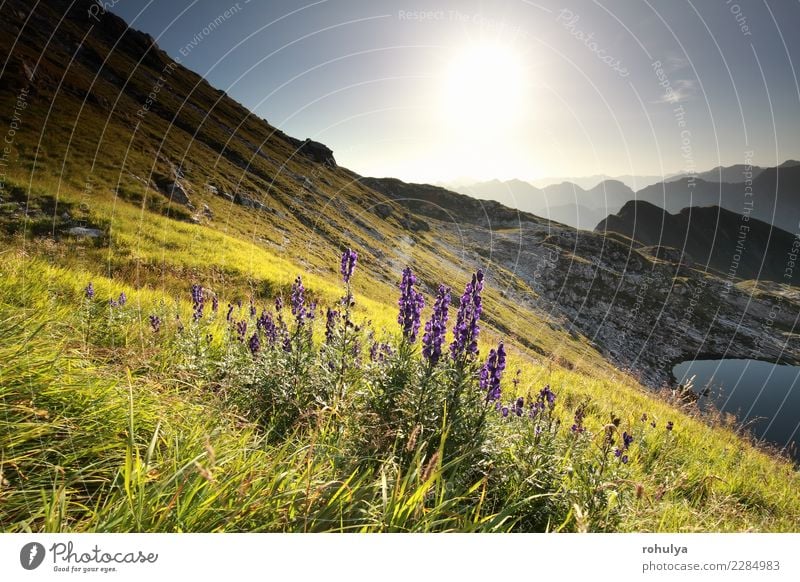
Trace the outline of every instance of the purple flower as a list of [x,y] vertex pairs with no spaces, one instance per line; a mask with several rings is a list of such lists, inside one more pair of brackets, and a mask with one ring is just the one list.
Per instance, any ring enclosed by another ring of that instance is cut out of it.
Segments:
[[502,415],[505,419],[508,415],[509,411],[508,407],[504,406],[503,406],[501,410],[502,410]]
[[448,318],[448,310],[451,298],[450,293],[450,289],[444,285],[440,285],[438,291],[431,318],[425,325],[425,332],[422,339],[423,348],[422,355],[431,365],[435,365],[439,360],[441,356],[443,343],[444,343]]
[[492,349],[486,362],[480,372],[480,379],[479,384],[481,389],[486,392],[486,402],[499,400],[501,396],[501,380],[506,364],[506,355],[502,341],[498,346],[497,350]]
[[230,303],[228,305],[228,310],[226,315],[226,319],[229,323],[232,319],[232,314],[234,309],[234,305]]
[[583,421],[585,416],[585,412],[583,406],[579,406],[576,410],[574,417],[574,422],[571,427],[571,431],[576,434],[582,434],[585,430],[583,425]]
[[517,389],[520,382],[521,369],[517,369],[514,378],[512,379],[512,383],[514,387],[515,391]]
[[302,326],[307,314],[305,303],[305,289],[300,276],[298,276],[292,286],[291,293],[291,313],[295,316],[298,326]]
[[630,445],[634,441],[634,437],[626,432],[623,432],[623,448],[628,449]]
[[341,263],[341,267],[340,271],[342,275],[344,283],[348,284],[353,274],[356,264],[358,256],[356,252],[349,248],[342,254]]
[[219,306],[219,302],[218,298],[215,293],[213,296],[212,294],[212,312],[217,314]]
[[263,309],[261,315],[256,322],[257,329],[263,331],[270,346],[274,345],[277,339],[277,328],[271,316]]
[[633,442],[635,438],[630,434],[625,431],[622,436],[622,446],[615,449],[614,453],[615,457],[620,458],[621,463],[628,463],[628,457],[625,453]]
[[538,413],[544,410],[544,404],[538,401],[533,402],[530,404],[529,417],[534,419],[538,414]]
[[157,315],[149,315],[149,321],[153,332],[155,333],[159,332],[161,324],[161,318]]
[[394,352],[390,345],[386,343],[374,342],[371,346],[369,352],[371,362],[372,361],[383,362],[387,357],[391,357]]
[[668,421],[666,425],[666,430],[668,431],[672,431],[674,427],[674,425],[672,421]]
[[549,385],[547,385],[540,391],[539,399],[543,406],[545,402],[551,411],[555,406],[556,397],[555,393],[551,390]]
[[90,281],[84,290],[85,296],[85,297],[90,300],[94,298],[95,296],[95,292],[92,281],[91,283]]
[[284,305],[282,296],[277,296],[275,299],[275,308],[277,312],[280,312],[283,308]]
[[522,416],[524,405],[524,401],[523,397],[518,397],[514,405],[514,411],[518,417]]
[[482,309],[482,301],[481,294],[484,276],[482,271],[478,270],[472,277],[471,282],[467,284],[464,293],[461,298],[453,333],[454,339],[450,347],[452,359],[456,359],[465,354],[474,356],[478,352],[477,341],[480,329],[478,325]]
[[117,305],[120,307],[124,306],[127,302],[127,297],[125,293],[121,292],[117,301]]
[[330,308],[327,308],[326,315],[326,319],[325,342],[329,345],[334,339],[336,325],[339,317],[339,312]]
[[399,307],[398,322],[401,326],[404,337],[411,343],[415,342],[419,328],[421,312],[424,306],[424,299],[421,293],[414,289],[417,279],[409,267],[406,267],[403,272],[402,280],[399,286],[401,293],[398,303]]
[[648,417],[646,413],[643,413],[640,420],[642,421],[640,422],[646,422],[648,418]]
[[236,327],[237,337],[240,342],[244,343],[246,335],[247,329],[247,320],[242,320],[237,322]]
[[257,332],[250,337],[248,342],[248,346],[253,356],[256,356],[260,350],[261,346],[260,340]]
[[193,283],[191,291],[193,306],[193,317],[195,321],[199,320],[203,316],[204,304],[204,289],[199,285]]
[[257,309],[254,302],[253,298],[251,296],[250,300],[249,305],[250,318],[255,318],[257,315]]

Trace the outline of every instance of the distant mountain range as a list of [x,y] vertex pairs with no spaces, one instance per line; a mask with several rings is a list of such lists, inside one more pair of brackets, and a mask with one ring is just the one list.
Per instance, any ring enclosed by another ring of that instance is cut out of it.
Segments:
[[800,272],[790,270],[788,279],[784,277],[787,252],[793,247],[794,235],[756,219],[745,219],[743,215],[715,206],[685,208],[676,214],[672,214],[653,204],[640,200],[627,202],[619,213],[611,215],[599,224],[595,230],[604,233],[613,232],[623,234],[645,247],[640,250],[654,257],[695,264],[696,269],[704,265],[730,278],[769,280],[797,285],[800,281]]
[[[584,186],[589,179],[580,182],[565,181],[541,187],[521,180],[500,181],[496,180],[458,186],[456,191],[478,198],[498,201],[505,205],[580,229],[592,229],[608,215],[617,213],[626,202],[633,200],[648,201],[673,213],[690,206],[708,206],[717,205],[737,213],[751,212],[753,216],[791,232],[797,230],[800,213],[800,202],[795,201],[800,193],[800,162],[789,160],[776,167],[766,168],[755,166],[749,169],[751,176],[746,175],[747,167],[743,165],[723,166],[689,176],[681,174],[660,178],[635,192],[626,182],[620,179],[605,179],[588,188]],[[647,183],[653,176],[632,177],[627,175],[626,179],[636,178],[638,184]],[[745,179],[752,180],[752,197],[746,189]],[[752,208],[746,206],[752,202]]]
[[591,229],[609,214],[618,211],[625,202],[634,198],[634,191],[620,181],[607,180],[588,190],[570,182],[564,182],[542,188],[538,188],[526,182],[515,180],[503,182],[494,180],[460,188],[460,192],[477,198],[494,200],[508,206],[546,218],[552,221],[583,229]]
[[800,165],[794,161],[777,167],[763,169],[753,181],[751,190],[743,183],[710,182],[700,179],[682,178],[676,181],[650,186],[636,193],[636,199],[650,202],[673,213],[677,212],[684,208],[702,206],[718,206],[739,214],[746,214],[792,233],[798,233],[800,220]]

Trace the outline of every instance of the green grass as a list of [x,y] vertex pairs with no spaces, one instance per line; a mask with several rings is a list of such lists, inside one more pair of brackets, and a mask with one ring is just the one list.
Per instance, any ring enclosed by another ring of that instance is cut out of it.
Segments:
[[[558,395],[561,434],[548,449],[537,449],[519,426],[492,417],[488,457],[494,465],[483,477],[466,482],[452,479],[459,457],[440,467],[420,446],[410,463],[399,463],[389,454],[365,459],[353,445],[359,442],[361,418],[321,413],[312,425],[299,426],[277,440],[262,423],[242,417],[229,398],[212,390],[202,374],[178,367],[179,353],[147,331],[146,314],[164,305],[164,291],[134,288],[83,270],[55,266],[12,250],[3,253],[0,313],[0,432],[2,436],[0,522],[4,531],[500,531],[512,530],[614,531],[797,531],[800,512],[799,476],[790,464],[760,452],[724,427],[712,428],[627,381],[605,380],[557,367],[532,364],[517,351],[508,370],[521,366],[520,393],[549,382]],[[97,316],[98,327],[85,342],[82,289],[91,278],[100,297],[114,296],[124,289],[129,295],[128,316],[109,332],[106,314]],[[619,427],[635,434],[630,463],[602,476],[594,475],[604,426],[612,412],[622,419]],[[588,435],[577,443],[567,430],[577,405],[586,403]],[[380,308],[388,321],[392,309],[365,303],[363,309],[376,319]],[[658,423],[655,429],[639,419],[643,412]],[[676,424],[672,434],[662,428],[668,419]]]

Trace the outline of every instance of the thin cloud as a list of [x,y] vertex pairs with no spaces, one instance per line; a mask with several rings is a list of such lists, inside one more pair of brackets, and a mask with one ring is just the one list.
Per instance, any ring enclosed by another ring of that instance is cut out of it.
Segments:
[[670,84],[670,89],[663,92],[656,100],[650,101],[655,104],[661,104],[665,103],[674,104],[688,101],[694,98],[696,94],[697,86],[696,81],[689,79],[677,79]]

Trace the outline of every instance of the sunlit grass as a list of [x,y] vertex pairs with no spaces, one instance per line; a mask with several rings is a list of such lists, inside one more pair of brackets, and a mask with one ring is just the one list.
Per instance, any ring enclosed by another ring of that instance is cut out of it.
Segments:
[[[517,425],[493,419],[497,463],[508,475],[455,485],[418,450],[416,460],[404,467],[386,459],[359,460],[350,447],[350,423],[322,415],[318,423],[276,441],[257,424],[241,417],[196,377],[173,374],[174,351],[160,347],[148,327],[147,314],[166,305],[163,289],[140,289],[84,271],[62,268],[9,251],[3,254],[0,312],[1,403],[3,488],[0,492],[0,522],[6,531],[471,531],[494,531],[530,527],[569,531],[612,527],[622,531],[796,531],[800,512],[799,477],[791,465],[756,450],[727,429],[706,426],[630,382],[605,380],[553,366],[530,364],[521,353],[512,358],[508,374],[521,367],[520,395],[549,383],[559,398],[555,413],[567,434],[576,406],[587,403],[586,442],[578,449],[563,443],[546,454],[524,446]],[[98,297],[114,297],[124,290],[129,296],[128,344],[109,347],[102,336],[81,339],[83,289],[91,277]],[[585,481],[612,411],[635,437],[629,464],[617,468],[607,481]],[[364,302],[364,313],[392,328],[392,308]],[[512,467],[537,467],[549,478],[535,487]],[[614,492],[603,507],[591,505],[597,487]],[[191,307],[182,299],[177,309],[188,322]],[[504,507],[484,500],[488,496],[503,494]],[[667,420],[676,424],[672,433],[665,430]],[[329,294],[337,294],[336,285],[328,282]]]

